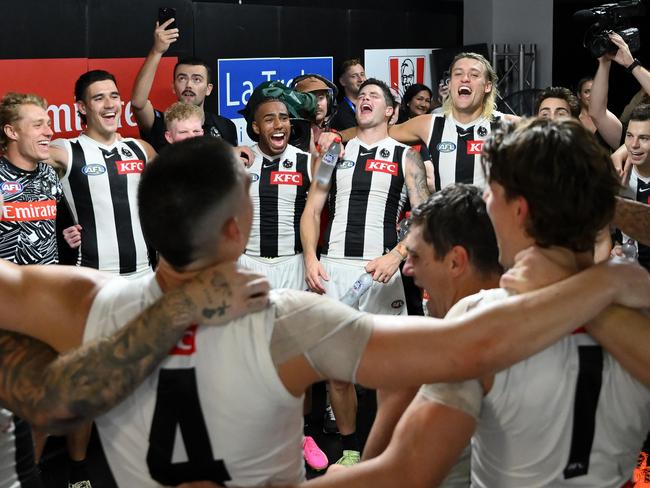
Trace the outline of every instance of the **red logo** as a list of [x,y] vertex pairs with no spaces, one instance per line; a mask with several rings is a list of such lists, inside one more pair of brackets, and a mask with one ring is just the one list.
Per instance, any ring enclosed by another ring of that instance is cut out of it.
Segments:
[[186,330],[183,336],[174,347],[173,347],[169,353],[169,355],[193,355],[196,351],[196,337],[197,325],[190,325]]
[[270,178],[270,184],[275,185],[291,185],[302,186],[303,182],[302,173],[298,172],[288,172],[272,171]]
[[410,86],[416,83],[424,84],[425,56],[421,55],[413,55],[407,56],[389,57],[390,87],[395,89],[399,94],[403,94]]
[[379,160],[368,160],[365,167],[366,171],[380,172],[389,174],[393,176],[398,176],[398,164],[394,162],[385,161]]
[[56,201],[52,200],[47,201],[25,202],[5,202],[2,211],[2,220],[7,221],[30,221],[53,220],[56,218]]
[[121,161],[116,161],[117,168],[118,174],[122,175],[127,174],[139,174],[143,172],[144,168],[144,161],[140,160],[123,160]]
[[484,141],[482,140],[469,140],[471,141],[467,141],[467,154],[481,154],[482,148]]

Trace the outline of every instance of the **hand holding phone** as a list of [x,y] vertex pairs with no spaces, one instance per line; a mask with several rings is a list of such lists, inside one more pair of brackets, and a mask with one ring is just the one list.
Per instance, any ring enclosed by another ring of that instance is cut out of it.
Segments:
[[176,20],[176,9],[167,7],[160,7],[158,10],[158,23],[161,27],[164,23],[173,18],[175,20],[169,24],[165,29],[166,30],[173,29],[177,28]]

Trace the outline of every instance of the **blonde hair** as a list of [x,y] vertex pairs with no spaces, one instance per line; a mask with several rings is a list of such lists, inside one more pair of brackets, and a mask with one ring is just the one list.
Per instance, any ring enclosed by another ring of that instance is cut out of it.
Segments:
[[[485,95],[481,114],[482,118],[491,119],[496,108],[496,101],[498,94],[497,81],[498,83],[498,76],[490,63],[485,57],[480,54],[471,52],[462,52],[455,56],[450,66],[450,73],[452,73],[454,66],[458,60],[466,58],[477,60],[484,66],[486,81],[491,83],[491,91]],[[452,103],[451,96],[447,96],[442,106],[445,115],[451,114],[452,110]]]
[[205,120],[205,115],[203,109],[196,105],[190,103],[180,102],[175,102],[165,111],[164,116],[166,128],[169,130],[172,121],[176,120],[178,121],[187,120],[193,117],[197,117],[201,122],[203,124]]
[[11,125],[20,120],[20,106],[29,104],[38,106],[45,110],[47,109],[47,101],[42,97],[35,94],[25,94],[13,92],[8,92],[0,101],[0,151],[6,151],[9,140],[4,131],[5,125]]

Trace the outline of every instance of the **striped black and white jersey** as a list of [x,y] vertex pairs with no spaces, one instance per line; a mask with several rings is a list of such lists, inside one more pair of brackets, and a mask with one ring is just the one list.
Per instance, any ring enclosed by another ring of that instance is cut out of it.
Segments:
[[262,153],[258,145],[252,147],[255,157],[254,162],[247,170],[251,179],[250,193],[253,205],[253,215],[251,232],[245,253],[253,256],[270,257],[288,256],[302,252],[299,226],[311,180],[311,155],[289,144],[282,154],[272,157]]
[[486,186],[485,177],[482,170],[480,158],[483,142],[492,131],[493,127],[500,122],[502,113],[495,112],[490,120],[482,117],[467,124],[462,124],[454,119],[453,115],[433,115],[428,140],[428,147],[434,169],[435,189],[439,190],[454,183],[464,183],[473,184],[482,188]]
[[347,143],[344,157],[339,160],[332,176],[332,185],[328,197],[329,222],[324,237],[325,244],[322,254],[332,258],[352,258],[368,260],[374,259],[390,251],[397,243],[397,220],[405,203],[407,194],[404,177],[404,159],[409,147],[391,138],[387,138],[370,145],[364,145],[357,137]]
[[0,225],[0,258],[19,264],[56,264],[58,260],[56,237],[55,232],[56,210],[57,203],[62,194],[61,184],[53,168],[40,161],[34,171],[24,170],[15,166],[3,156],[0,160],[0,192],[4,200]]
[[[628,182],[621,192],[622,197],[637,201],[650,206],[650,177],[642,177],[637,171],[635,166],[632,166]],[[638,257],[639,263],[650,270],[650,246],[635,242],[638,249]],[[629,236],[623,235],[624,242],[628,240]]]
[[105,146],[83,134],[77,138],[67,140],[59,139],[53,143],[67,150],[69,163],[62,181],[64,193],[75,221],[82,226],[82,240],[79,264],[120,275],[141,274],[150,270],[147,249],[141,228],[137,205],[137,187],[147,159],[145,150],[136,139],[125,138],[115,142],[110,146]]

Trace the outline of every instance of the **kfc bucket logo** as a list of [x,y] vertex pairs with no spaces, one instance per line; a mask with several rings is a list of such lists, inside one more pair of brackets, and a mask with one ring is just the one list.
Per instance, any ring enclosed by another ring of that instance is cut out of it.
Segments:
[[424,76],[425,56],[403,56],[401,57],[389,57],[390,87],[396,89],[399,94],[402,94],[412,85],[417,83],[424,84]]

